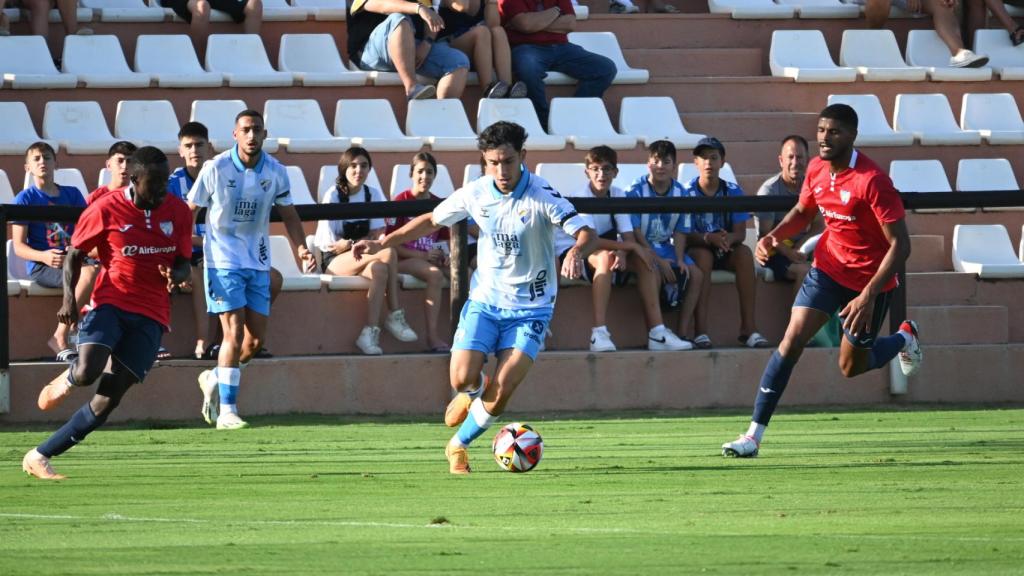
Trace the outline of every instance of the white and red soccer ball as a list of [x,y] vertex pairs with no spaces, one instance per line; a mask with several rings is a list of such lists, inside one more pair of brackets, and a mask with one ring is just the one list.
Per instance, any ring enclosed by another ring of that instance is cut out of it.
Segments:
[[533,469],[541,459],[543,451],[543,442],[541,436],[529,425],[516,422],[504,426],[496,433],[492,445],[493,454],[497,463],[502,469],[512,472],[527,472]]

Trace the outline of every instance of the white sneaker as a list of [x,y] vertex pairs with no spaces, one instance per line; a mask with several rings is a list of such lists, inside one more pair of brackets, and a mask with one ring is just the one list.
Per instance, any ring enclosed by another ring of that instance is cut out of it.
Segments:
[[899,354],[899,360],[902,373],[906,376],[911,376],[915,374],[919,371],[923,359],[923,355],[919,343],[918,328],[916,322],[912,320],[905,320],[900,327],[900,331],[906,332],[910,333],[913,337],[911,341],[904,348]]
[[227,412],[217,417],[216,422],[216,429],[221,430],[232,430],[246,428],[248,427],[248,423],[241,419],[237,413]]
[[988,56],[976,54],[970,50],[966,49],[961,49],[956,55],[951,57],[949,61],[949,66],[959,68],[977,68],[985,66],[989,60]]
[[724,457],[751,458],[757,456],[759,451],[759,443],[751,436],[742,435],[733,441],[722,444],[722,453]]
[[406,322],[405,317],[404,310],[400,309],[391,312],[385,320],[385,326],[391,335],[400,341],[405,342],[413,342],[417,340],[418,336]]
[[203,401],[201,411],[203,417],[206,423],[212,425],[216,423],[218,419],[219,405],[219,389],[212,370],[203,370],[198,377],[198,383],[203,395]]
[[695,347],[691,342],[681,339],[677,336],[668,328],[664,328],[660,333],[653,335],[649,334],[648,349],[652,351],[682,351],[691,350]]
[[590,342],[590,351],[595,352],[605,352],[616,351],[617,348],[611,339],[609,331],[605,328],[594,328],[592,331],[592,336]]
[[380,327],[371,326],[364,327],[356,341],[357,346],[365,355],[381,355],[383,352],[379,345]]

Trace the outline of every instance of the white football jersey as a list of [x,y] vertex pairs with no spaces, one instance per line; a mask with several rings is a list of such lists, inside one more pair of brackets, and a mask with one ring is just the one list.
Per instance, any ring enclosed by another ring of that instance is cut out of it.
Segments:
[[269,270],[271,266],[268,232],[271,208],[275,205],[289,206],[293,204],[286,169],[275,159],[264,152],[255,168],[246,168],[237,156],[235,147],[216,156],[203,166],[188,196],[189,203],[207,208],[205,224],[204,247],[205,267],[212,268]]
[[503,194],[495,187],[493,178],[485,175],[456,191],[433,210],[433,222],[447,226],[471,217],[479,227],[477,268],[472,277],[469,299],[505,309],[541,308],[553,306],[557,290],[558,278],[555,268],[554,229],[558,226],[571,236],[588,226],[586,220],[577,214],[572,204],[559,195],[546,181],[524,170],[517,188],[510,194]]

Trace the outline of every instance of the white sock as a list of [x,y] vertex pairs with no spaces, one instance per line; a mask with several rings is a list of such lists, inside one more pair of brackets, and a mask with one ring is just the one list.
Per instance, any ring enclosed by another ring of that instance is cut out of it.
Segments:
[[664,324],[660,324],[650,329],[649,336],[656,336],[664,332],[665,328]]
[[604,331],[608,331],[606,325],[600,325],[602,326],[597,326],[593,328],[592,327],[592,332]]
[[764,433],[766,429],[766,426],[752,421],[745,436],[753,437],[759,444],[761,441]]

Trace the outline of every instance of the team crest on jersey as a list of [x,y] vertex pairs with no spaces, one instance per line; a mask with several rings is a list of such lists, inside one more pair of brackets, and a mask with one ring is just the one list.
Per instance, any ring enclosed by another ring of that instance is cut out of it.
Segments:
[[266,192],[270,189],[269,188],[271,181],[268,179],[263,179],[259,181],[259,184],[263,191]]
[[169,221],[160,222],[160,228],[163,233],[168,237],[172,236],[174,231],[173,222]]
[[849,201],[851,196],[851,192],[847,190],[840,190],[840,198],[843,205],[847,205]]
[[519,218],[522,223],[527,224],[529,220],[529,211],[524,209],[518,212],[518,214]]
[[823,189],[821,186],[815,186],[813,192],[815,195],[819,195],[822,193]]
[[229,179],[227,183],[227,187],[229,188],[233,188],[236,187],[236,181],[233,179]]

